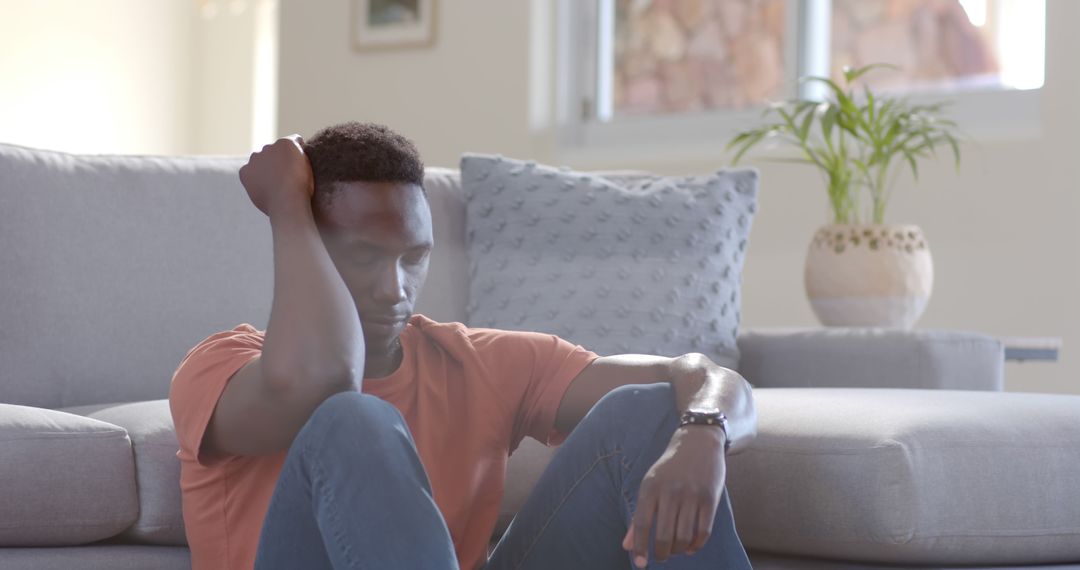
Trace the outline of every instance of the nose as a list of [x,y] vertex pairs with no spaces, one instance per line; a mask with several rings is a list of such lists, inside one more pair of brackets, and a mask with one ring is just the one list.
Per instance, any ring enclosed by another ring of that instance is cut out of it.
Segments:
[[387,305],[395,305],[407,300],[405,288],[405,273],[399,262],[395,261],[385,268],[379,275],[374,291],[375,300]]

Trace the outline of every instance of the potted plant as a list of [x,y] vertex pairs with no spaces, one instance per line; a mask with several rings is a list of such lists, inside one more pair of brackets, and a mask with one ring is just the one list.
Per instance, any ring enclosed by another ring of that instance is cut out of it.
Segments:
[[960,156],[956,124],[940,115],[943,104],[917,104],[902,98],[877,95],[866,86],[859,96],[851,84],[873,69],[892,67],[881,63],[843,71],[844,87],[824,77],[807,77],[802,80],[826,84],[828,96],[824,101],[792,100],[769,106],[764,116],[778,118],[757,128],[739,133],[728,143],[728,150],[735,149],[735,163],[749,150],[763,141],[777,139],[802,151],[799,157],[781,160],[815,165],[823,175],[833,216],[833,222],[818,229],[811,242],[805,266],[805,286],[813,310],[824,325],[831,326],[877,326],[911,328],[924,311],[933,287],[933,265],[929,247],[920,227],[908,224],[888,224],[884,221],[891,189],[900,168],[908,168],[917,181],[919,161],[936,156],[937,149],[948,147],[958,168]]

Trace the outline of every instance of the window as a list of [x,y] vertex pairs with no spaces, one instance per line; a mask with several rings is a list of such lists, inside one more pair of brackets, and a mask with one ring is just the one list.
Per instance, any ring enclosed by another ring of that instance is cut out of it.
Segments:
[[900,67],[897,71],[868,77],[875,87],[941,91],[989,88],[1037,89],[1043,84],[1044,3],[1036,1],[980,0],[910,0],[899,2],[884,0],[833,0],[831,24],[831,75],[838,79],[844,66],[858,66],[876,62],[889,62]]
[[[876,89],[922,96],[974,97],[970,112],[987,116],[1006,92],[1036,89],[1043,85],[1045,0],[563,0],[562,70],[567,85],[561,85],[563,140],[568,146],[596,146],[657,139],[721,138],[755,119],[768,102],[799,96],[815,98],[824,95],[823,85],[797,81],[804,75],[839,76],[843,67],[888,62],[900,69],[879,71],[863,77]],[[1016,121],[1038,122],[1038,99],[1025,98],[1034,101],[1027,112],[1012,99],[1007,103]],[[980,117],[967,121],[978,125]]]
[[602,102],[600,108],[603,117],[642,114],[661,114],[712,109],[731,109],[759,105],[783,97],[786,66],[784,48],[787,5],[784,0],[749,1],[735,0],[680,1],[667,3],[615,0],[610,82],[610,102]]

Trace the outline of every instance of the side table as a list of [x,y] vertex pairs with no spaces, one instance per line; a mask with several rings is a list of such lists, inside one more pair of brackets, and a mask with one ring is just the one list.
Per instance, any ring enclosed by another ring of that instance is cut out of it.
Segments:
[[999,339],[1005,347],[1005,361],[1028,362],[1026,361],[1054,362],[1058,360],[1062,344],[1062,338],[1042,337],[1003,337]]

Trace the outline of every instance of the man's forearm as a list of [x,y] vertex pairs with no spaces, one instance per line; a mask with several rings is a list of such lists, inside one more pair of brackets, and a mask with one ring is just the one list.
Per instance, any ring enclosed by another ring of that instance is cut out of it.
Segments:
[[680,412],[692,408],[719,408],[728,418],[728,436],[732,453],[742,450],[756,436],[757,416],[750,386],[738,373],[718,365],[700,354],[689,354],[672,360],[668,378],[675,391],[676,405]]
[[263,347],[262,364],[265,377],[280,385],[297,381],[307,383],[327,383],[327,388],[340,390],[353,386],[359,390],[364,368],[364,343],[360,320],[350,293],[329,255],[317,229],[309,200],[297,199],[278,206],[276,210],[269,212],[273,238],[274,270],[274,287],[273,302]]

